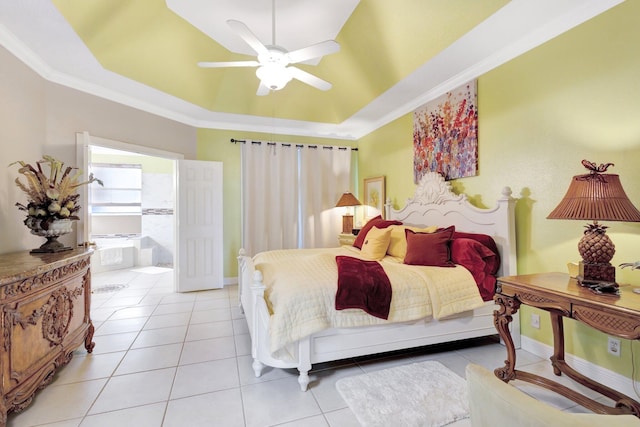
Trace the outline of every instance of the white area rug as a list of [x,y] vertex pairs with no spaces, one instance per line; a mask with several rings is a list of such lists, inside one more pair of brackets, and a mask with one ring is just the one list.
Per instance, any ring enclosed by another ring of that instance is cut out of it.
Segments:
[[152,266],[147,266],[149,267],[144,267],[136,269],[132,269],[131,271],[140,273],[151,274],[159,274],[172,271],[174,270],[172,268],[168,268]]
[[437,361],[426,361],[341,379],[336,382],[336,387],[362,426],[443,426],[469,417],[466,381]]

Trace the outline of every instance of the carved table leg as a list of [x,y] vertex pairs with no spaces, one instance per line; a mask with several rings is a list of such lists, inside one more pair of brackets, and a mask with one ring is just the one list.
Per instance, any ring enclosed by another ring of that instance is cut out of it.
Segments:
[[504,367],[495,369],[494,372],[497,377],[506,382],[516,378],[515,367],[516,359],[515,348],[509,328],[509,324],[513,319],[512,315],[517,313],[520,303],[516,298],[502,295],[497,293],[494,298],[495,302],[500,306],[499,310],[494,310],[494,324],[501,338],[504,342],[507,350],[507,359]]
[[85,349],[86,349],[88,353],[92,353],[93,349],[95,346],[95,342],[92,341],[95,329],[94,328],[93,324],[90,320],[89,322],[89,326],[86,337],[85,338]]
[[92,270],[88,269],[84,277],[83,276],[84,282],[83,286],[85,299],[85,320],[88,324],[88,329],[87,334],[85,338],[85,348],[88,353],[92,353],[93,349],[95,346],[95,342],[92,341],[95,329],[90,316],[91,310],[91,271]]
[[561,365],[565,365],[564,333],[563,324],[563,316],[554,312],[550,312],[551,322],[554,340],[554,353],[551,359],[553,369],[555,376],[560,376],[562,372]]
[[7,408],[4,402],[4,399],[0,399],[0,427],[5,427],[7,423]]

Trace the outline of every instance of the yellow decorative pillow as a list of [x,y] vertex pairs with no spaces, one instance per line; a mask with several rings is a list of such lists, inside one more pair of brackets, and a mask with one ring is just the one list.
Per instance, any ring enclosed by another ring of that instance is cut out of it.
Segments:
[[404,259],[407,251],[407,243],[405,233],[405,228],[419,233],[434,233],[439,228],[436,226],[431,226],[422,228],[409,226],[397,225],[393,225],[388,227],[391,231],[390,242],[387,251],[388,255]]
[[381,259],[385,256],[390,242],[391,230],[388,228],[381,229],[374,226],[368,232],[361,248],[361,254],[365,259],[372,260],[377,260]]

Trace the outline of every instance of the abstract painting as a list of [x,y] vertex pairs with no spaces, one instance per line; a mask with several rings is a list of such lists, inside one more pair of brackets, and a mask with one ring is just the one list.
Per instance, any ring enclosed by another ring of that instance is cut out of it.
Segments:
[[478,145],[477,83],[475,80],[447,93],[420,107],[414,111],[413,145],[414,165],[414,183],[418,183],[425,172],[438,172],[448,180],[477,175]]

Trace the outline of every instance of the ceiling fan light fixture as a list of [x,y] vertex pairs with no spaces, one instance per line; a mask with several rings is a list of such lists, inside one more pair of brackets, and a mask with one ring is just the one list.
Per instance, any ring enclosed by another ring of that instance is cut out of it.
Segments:
[[256,71],[256,75],[265,86],[272,90],[279,90],[285,87],[286,85],[292,78],[290,71],[285,67],[274,63],[270,63],[258,67]]

